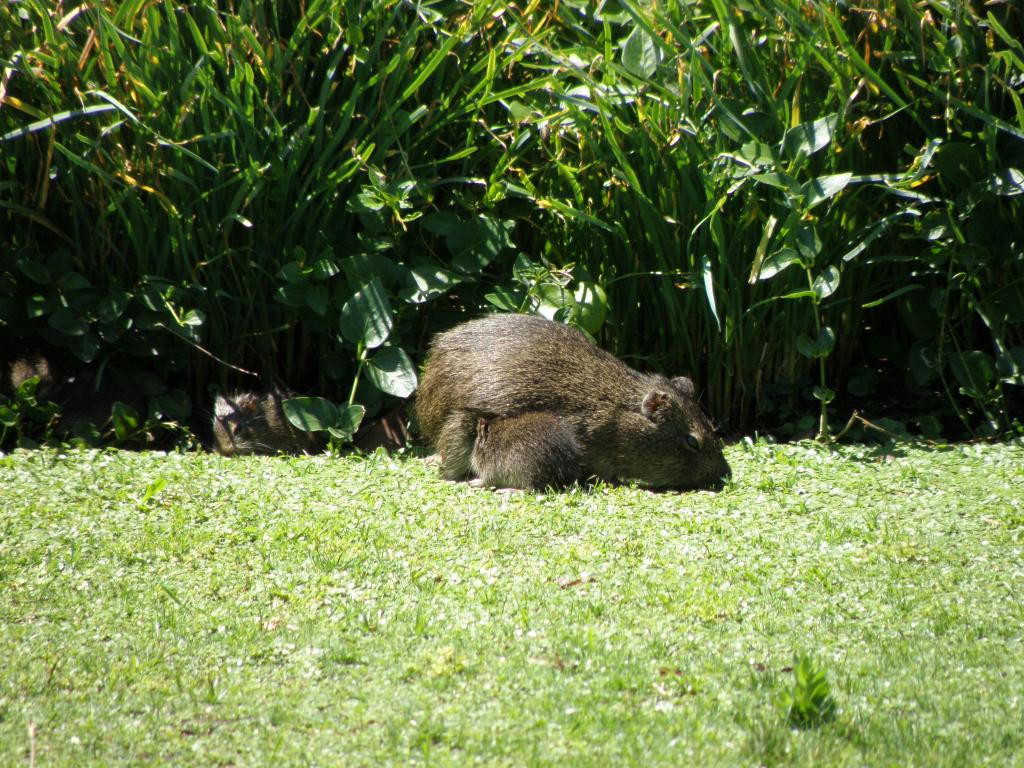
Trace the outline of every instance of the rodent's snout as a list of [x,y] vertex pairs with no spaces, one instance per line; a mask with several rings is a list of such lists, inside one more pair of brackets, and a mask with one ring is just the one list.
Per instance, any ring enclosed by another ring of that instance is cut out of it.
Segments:
[[722,452],[724,445],[720,438],[716,438],[714,446],[712,450],[716,455],[709,457],[710,462],[708,467],[706,487],[712,490],[718,491],[723,489],[725,485],[732,477],[732,472],[731,467],[725,458]]

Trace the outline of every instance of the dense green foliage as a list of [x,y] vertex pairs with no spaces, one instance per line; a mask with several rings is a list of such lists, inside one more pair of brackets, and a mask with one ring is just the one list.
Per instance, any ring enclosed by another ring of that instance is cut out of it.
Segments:
[[1010,428],[1024,360],[1024,105],[1024,20],[1016,4],[887,1],[868,5],[790,0],[618,3],[401,2],[109,2],[81,5],[25,0],[0,6],[0,344],[7,355],[45,343],[94,366],[154,374],[142,389],[166,399],[168,386],[206,405],[208,384],[257,384],[241,368],[335,400],[377,407],[382,392],[403,397],[415,384],[411,371],[430,332],[493,305],[566,314],[637,365],[697,376],[710,409],[732,428],[828,405],[836,421],[862,401],[933,414],[918,425],[925,433],[966,427],[994,434]]
[[1020,766],[1024,752],[1024,561],[1024,443],[990,446],[830,450],[813,443],[734,445],[727,450],[736,478],[722,493],[656,494],[634,488],[601,486],[554,494],[503,494],[445,483],[415,458],[225,458],[202,453],[17,451],[0,458],[0,763],[7,766],[400,766],[1000,766]]

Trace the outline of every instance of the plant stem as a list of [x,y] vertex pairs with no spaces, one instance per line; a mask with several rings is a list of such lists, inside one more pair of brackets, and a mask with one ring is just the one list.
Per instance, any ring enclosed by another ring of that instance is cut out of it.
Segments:
[[[820,399],[819,427],[816,439],[823,442],[828,439],[829,431],[827,416],[827,404],[825,400]],[[822,324],[819,309],[819,299],[816,293],[811,299],[814,309],[815,335],[815,343],[821,339]],[[826,389],[825,354],[818,357],[819,363],[819,383],[822,390]],[[805,268],[809,288],[814,291],[814,279],[810,268]]]
[[362,342],[359,342],[357,346],[357,354],[358,364],[356,372],[354,376],[347,404],[350,406],[354,404],[356,394],[359,380],[366,361],[366,350]]

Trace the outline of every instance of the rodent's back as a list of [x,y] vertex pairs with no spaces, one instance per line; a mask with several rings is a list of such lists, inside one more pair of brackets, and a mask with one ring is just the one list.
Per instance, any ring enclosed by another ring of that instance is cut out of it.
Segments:
[[599,409],[614,409],[639,404],[638,396],[648,379],[597,346],[576,329],[535,316],[499,314],[468,322],[437,336],[431,346],[417,398],[417,413],[421,429],[428,439],[437,432],[446,413],[452,406],[499,416],[535,410],[556,412],[565,415],[585,413],[592,419]]

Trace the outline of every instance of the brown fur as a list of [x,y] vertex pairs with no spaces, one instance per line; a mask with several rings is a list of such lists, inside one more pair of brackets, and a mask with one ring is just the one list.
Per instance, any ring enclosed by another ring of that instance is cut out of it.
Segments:
[[213,424],[214,446],[217,451],[226,456],[255,454],[266,455],[285,453],[294,455],[314,452],[323,446],[323,439],[317,435],[295,428],[288,420],[283,410],[282,400],[287,396],[277,392],[242,392],[229,396],[218,395],[215,401]]
[[538,487],[539,482],[562,484],[592,476],[607,480],[632,480],[654,487],[694,488],[716,485],[731,473],[714,430],[696,401],[691,380],[638,373],[592,343],[576,329],[535,316],[495,315],[465,323],[434,338],[417,395],[416,414],[422,434],[441,455],[441,475],[454,480],[474,476],[513,480],[521,487]]
[[554,414],[532,412],[519,415],[492,419],[478,418],[476,436],[470,459],[470,470],[484,485],[502,488],[541,488],[565,486],[580,478],[582,473],[579,463],[581,450],[575,431],[569,423]]

